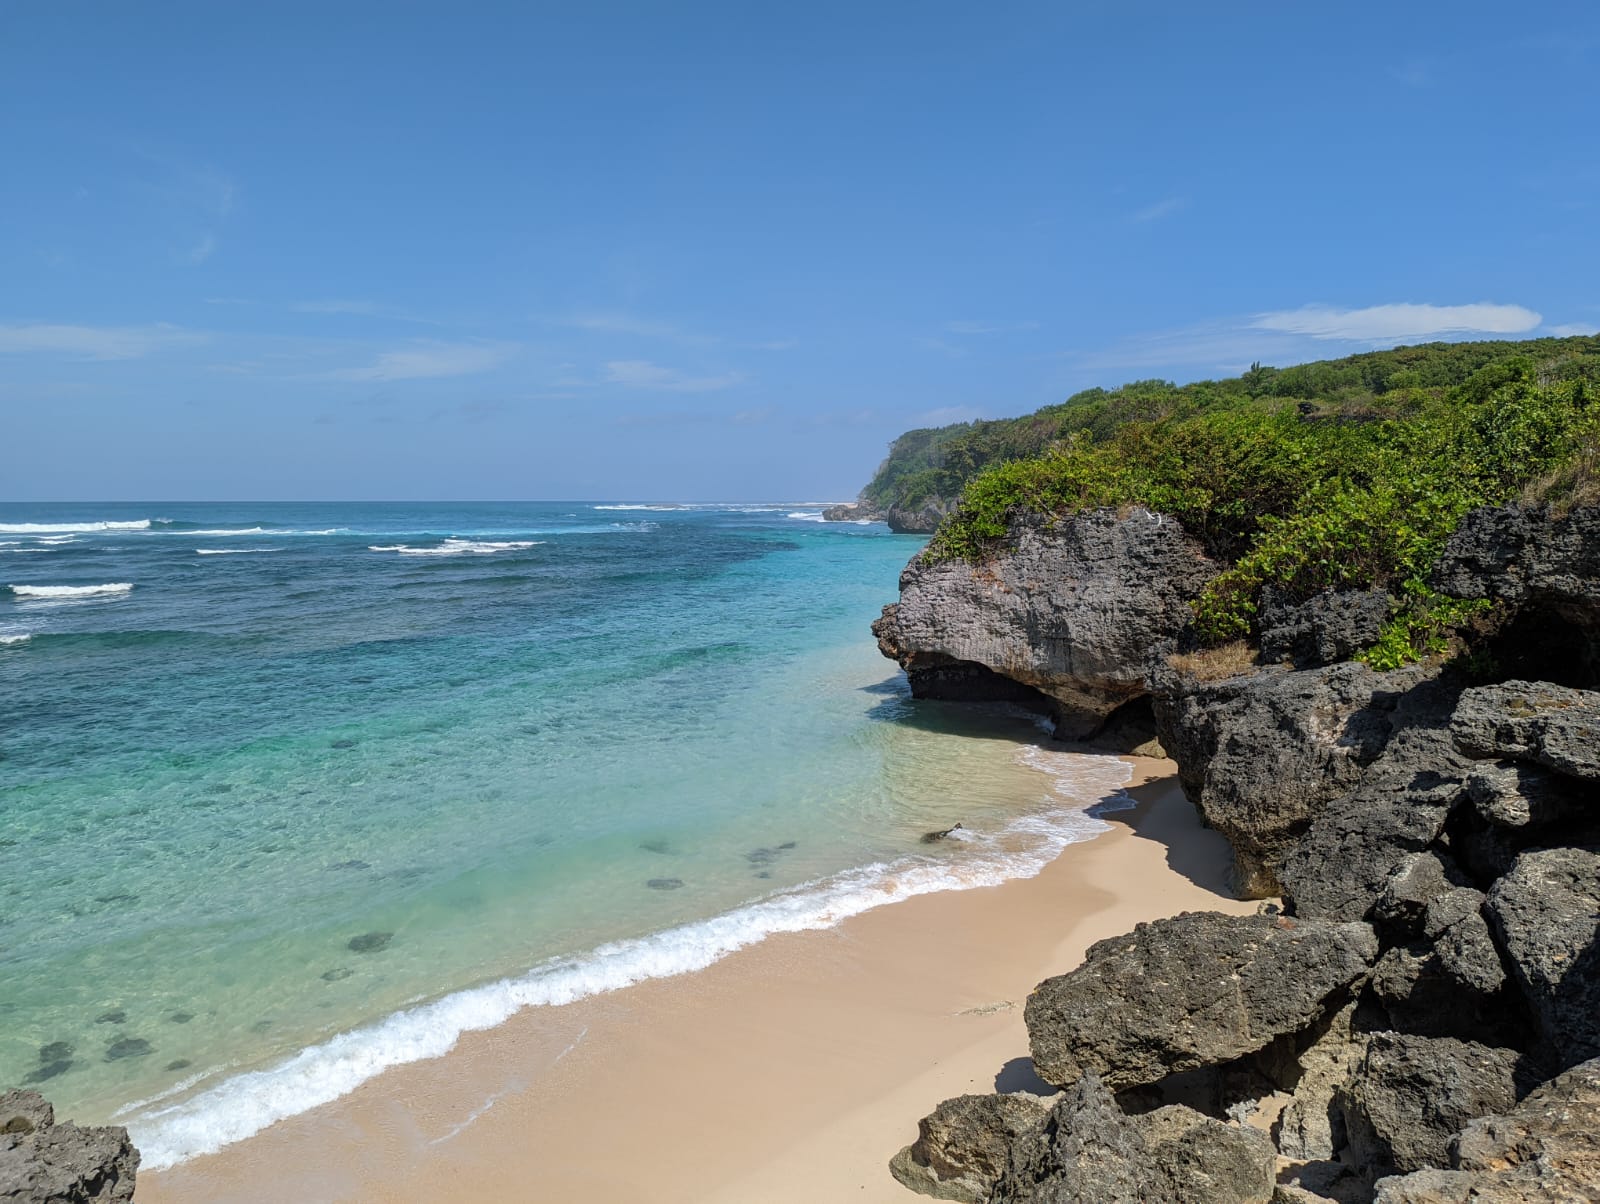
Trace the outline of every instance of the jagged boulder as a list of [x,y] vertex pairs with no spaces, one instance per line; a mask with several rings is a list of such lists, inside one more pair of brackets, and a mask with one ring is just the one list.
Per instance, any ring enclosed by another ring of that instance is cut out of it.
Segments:
[[839,522],[882,521],[883,514],[872,504],[862,501],[852,503],[843,503],[823,508],[822,517],[824,521]]
[[1394,605],[1389,593],[1380,589],[1364,591],[1324,591],[1298,604],[1288,602],[1271,589],[1264,593],[1260,621],[1260,657],[1265,662],[1290,661],[1302,669],[1344,661],[1377,641]]
[[1036,691],[1051,701],[1062,737],[1089,736],[1119,706],[1146,693],[1149,673],[1194,619],[1189,603],[1218,570],[1176,521],[1138,509],[1125,517],[1104,509],[1053,519],[1029,517],[1014,522],[1008,547],[980,566],[959,560],[930,563],[918,558],[901,574],[899,599],[874,626],[882,650],[906,668],[914,694],[928,696],[928,686],[949,682],[951,666],[975,666]]
[[1450,1169],[1426,1170],[1377,1182],[1376,1204],[1464,1204],[1493,1201],[1499,1204],[1564,1204],[1595,1199],[1600,1183],[1600,1063],[1599,1059],[1580,1064],[1541,1086],[1504,1113],[1475,1119],[1451,1142]]
[[1600,692],[1563,687],[1546,682],[1510,681],[1499,684],[1468,689],[1462,695],[1451,725],[1458,746],[1469,755],[1482,758],[1501,757],[1534,762],[1567,775],[1589,781],[1600,781]]
[[1382,675],[1354,663],[1296,672],[1264,672],[1206,684],[1181,686],[1155,700],[1160,741],[1178,763],[1181,783],[1208,823],[1228,839],[1236,857],[1235,886],[1247,898],[1279,894],[1281,864],[1326,804],[1360,784],[1364,769],[1380,756],[1392,736],[1391,711],[1426,675],[1415,668]]
[[1582,620],[1600,619],[1600,507],[1579,507],[1560,517],[1540,508],[1511,506],[1482,508],[1469,513],[1449,539],[1432,572],[1433,586],[1458,597],[1490,599],[1519,607],[1539,603],[1556,606]]
[[890,1161],[890,1171],[897,1180],[910,1189],[935,1198],[978,1204],[988,1199],[1010,1159],[1013,1144],[1044,1126],[1048,1108],[1039,1098],[1023,1094],[966,1095],[947,1100],[919,1122],[919,1137]]
[[1506,829],[1539,828],[1568,817],[1584,814],[1592,800],[1573,788],[1570,780],[1542,767],[1511,761],[1499,761],[1479,766],[1468,776],[1468,794],[1482,823]]
[[0,1094],[0,1201],[4,1204],[125,1204],[133,1198],[139,1155],[122,1127],[91,1128],[55,1121],[53,1107],[34,1091],[10,1091]]
[[1274,1150],[1263,1132],[1216,1120],[1179,1104],[1137,1116],[1126,1115],[1097,1075],[1083,1077],[1052,1109],[1045,1125],[1014,1145],[1011,1160],[989,1199],[996,1204],[1069,1204],[1083,1200],[1103,1204],[1268,1204],[1273,1194]]
[[882,516],[895,533],[919,534],[933,534],[955,505],[949,498],[928,498],[913,505],[893,505],[887,508]]
[[1299,1074],[1291,1095],[1273,1128],[1273,1136],[1282,1155],[1297,1160],[1329,1161],[1344,1142],[1342,1119],[1333,1105],[1336,1092],[1347,1080],[1365,1053],[1365,1036],[1351,1029],[1356,1006],[1352,1002],[1330,1017],[1323,1031],[1298,1057]]
[[1517,1097],[1513,1078],[1518,1056],[1515,1051],[1444,1037],[1428,1037],[1390,1032],[1370,1034],[1361,1063],[1337,1095],[1336,1103],[1342,1115],[1353,1161],[1375,1177],[1447,1164],[1451,1137],[1470,1120],[1512,1107]]
[[1511,873],[1495,884],[1488,897],[1487,909],[1496,939],[1504,951],[1516,983],[1536,1018],[1545,1044],[1563,1067],[1600,1055],[1600,849],[1556,848],[1521,853]]
[[1278,1037],[1306,1030],[1346,1001],[1378,955],[1378,940],[1368,925],[1294,921],[1282,917],[1186,913],[1175,918],[1140,924],[1132,934],[1095,943],[1078,969],[1040,983],[1026,1002],[1025,1016],[1035,1068],[1045,1081],[1065,1086],[1092,1072],[1116,1090],[1155,1082],[1173,1073],[1217,1065],[1263,1049]]

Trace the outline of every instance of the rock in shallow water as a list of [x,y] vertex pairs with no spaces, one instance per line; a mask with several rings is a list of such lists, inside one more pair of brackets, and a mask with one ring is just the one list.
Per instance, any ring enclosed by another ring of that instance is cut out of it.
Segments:
[[350,939],[347,943],[347,948],[351,951],[364,954],[377,952],[382,950],[388,946],[394,934],[390,932],[376,931],[359,935]]
[[143,1057],[153,1052],[153,1046],[145,1039],[132,1037],[124,1037],[112,1043],[107,1049],[105,1055],[105,1061],[114,1061],[134,1057]]
[[646,886],[652,890],[667,891],[679,889],[684,886],[684,881],[679,878],[672,877],[668,878],[654,878],[647,881]]

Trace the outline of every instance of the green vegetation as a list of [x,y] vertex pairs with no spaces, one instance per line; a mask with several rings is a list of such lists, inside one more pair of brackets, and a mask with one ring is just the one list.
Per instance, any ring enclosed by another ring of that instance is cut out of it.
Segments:
[[1596,491],[1596,447],[1600,445],[1600,337],[1506,343],[1431,344],[1279,370],[1257,367],[1236,379],[1183,386],[1147,381],[1112,392],[1093,390],[1023,419],[911,433],[915,453],[886,465],[875,481],[926,489],[964,487],[960,508],[941,527],[924,555],[932,559],[982,559],[1003,543],[1013,513],[1064,514],[1087,508],[1142,506],[1177,517],[1227,567],[1196,603],[1198,634],[1211,646],[1253,636],[1262,592],[1270,586],[1297,600],[1327,588],[1386,587],[1399,601],[1391,624],[1366,657],[1376,667],[1390,667],[1442,647],[1478,607],[1434,593],[1425,579],[1445,539],[1470,508],[1522,497],[1558,505]]

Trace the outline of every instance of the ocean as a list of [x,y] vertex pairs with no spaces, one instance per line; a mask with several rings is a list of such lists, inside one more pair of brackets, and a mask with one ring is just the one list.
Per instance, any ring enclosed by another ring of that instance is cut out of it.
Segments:
[[[827,927],[863,910],[929,891],[979,887],[1035,873],[1068,843],[1095,835],[1128,775],[1121,761],[1056,750],[1026,714],[913,700],[867,630],[920,541],[874,524],[823,524],[817,505],[103,503],[0,506],[0,1085],[34,1086],[80,1123],[127,1123],[149,1169],[170,1166],[345,1093],[388,1066],[444,1053],[462,1032],[648,978],[692,971],[775,932]],[[961,822],[954,838],[928,845],[921,834]]]

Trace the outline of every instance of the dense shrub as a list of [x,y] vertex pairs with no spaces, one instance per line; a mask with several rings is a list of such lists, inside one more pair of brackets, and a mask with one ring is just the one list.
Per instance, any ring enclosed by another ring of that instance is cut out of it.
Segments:
[[[1257,368],[1237,381],[1170,389],[1154,414],[1106,393],[1080,404],[1086,418],[1117,414],[1108,427],[1084,422],[1033,457],[994,463],[967,482],[959,508],[940,528],[924,554],[931,559],[981,559],[1002,545],[1014,512],[1064,514],[1087,508],[1141,506],[1176,517],[1228,566],[1196,603],[1197,632],[1211,646],[1254,636],[1261,593],[1269,585],[1295,600],[1328,588],[1386,587],[1398,600],[1394,618],[1366,659],[1383,668],[1440,648],[1477,607],[1435,594],[1426,584],[1427,570],[1461,517],[1475,506],[1508,500],[1544,481],[1546,493],[1588,489],[1600,424],[1600,405],[1589,405],[1600,339],[1412,348],[1277,372]],[[1275,390],[1286,379],[1325,390],[1319,398],[1282,396]],[[1138,396],[1148,402],[1159,394],[1145,384]]]

